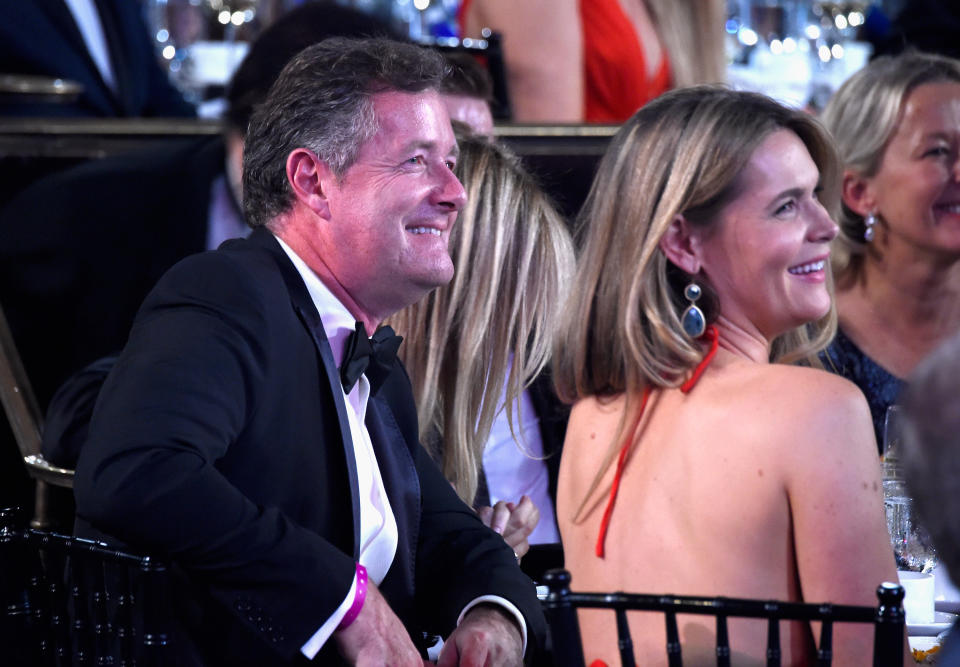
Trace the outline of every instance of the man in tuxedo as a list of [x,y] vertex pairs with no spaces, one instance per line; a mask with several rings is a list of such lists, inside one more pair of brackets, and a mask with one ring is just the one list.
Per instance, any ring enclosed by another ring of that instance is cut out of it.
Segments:
[[[73,469],[98,386],[99,367],[74,378],[70,376],[106,355],[116,355],[124,344],[139,306],[162,275],[174,264],[188,255],[218,247],[224,240],[249,234],[240,207],[243,142],[253,108],[263,101],[286,62],[302,49],[329,36],[391,36],[388,26],[357,10],[329,2],[308,3],[289,11],[258,35],[228,86],[223,133],[193,139],[157,141],[148,148],[92,161],[58,172],[33,184],[0,210],[0,300],[42,411],[48,408],[42,453],[54,464]],[[81,429],[74,428],[78,410],[85,418]],[[51,399],[70,377],[70,383],[52,404]],[[7,491],[0,471],[0,498]],[[10,464],[11,471],[23,468],[18,459]],[[8,498],[7,505],[24,502]],[[73,397],[85,405],[75,406]]]
[[130,0],[28,0],[6,4],[0,27],[0,72],[65,79],[81,84],[83,90],[75,100],[59,102],[31,97],[21,101],[9,97],[0,107],[0,115],[14,116],[127,117],[174,117],[195,116],[195,110],[169,81],[166,71],[159,65],[152,40],[143,21],[141,3]]
[[466,195],[451,170],[458,152],[446,112],[436,90],[446,70],[439,54],[391,41],[331,39],[310,47],[291,61],[251,120],[244,151],[244,211],[254,233],[178,263],[164,276],[142,305],[126,345],[98,400],[75,480],[79,534],[112,538],[169,556],[184,574],[188,589],[177,594],[184,630],[178,660],[214,664],[288,664],[304,658],[367,664],[421,665],[423,632],[446,636],[440,664],[516,664],[535,653],[545,627],[532,584],[519,570],[511,550],[460,501],[417,441],[416,412],[406,374],[393,355],[399,342],[386,327],[368,339],[381,320],[453,276],[446,238]]

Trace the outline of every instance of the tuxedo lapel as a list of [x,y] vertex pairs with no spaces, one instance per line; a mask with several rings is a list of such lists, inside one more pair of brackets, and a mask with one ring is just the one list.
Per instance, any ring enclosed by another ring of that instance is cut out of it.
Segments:
[[337,367],[318,312],[301,277],[281,247],[269,232],[263,229],[255,229],[248,240],[263,248],[273,257],[285,282],[290,295],[293,308],[311,336],[321,360],[321,382],[326,381],[333,399],[343,445],[349,481],[353,519],[353,556],[358,559],[360,546],[360,515],[358,479],[354,449],[344,400]]
[[[46,19],[64,40],[60,47],[72,53],[74,62],[69,71],[62,72],[60,76],[70,79],[75,79],[85,87],[88,99],[100,102],[108,113],[115,114],[119,109],[117,98],[104,80],[88,49],[85,41],[72,13],[63,0],[34,0]],[[106,22],[103,18],[103,13],[98,5],[98,14],[104,27],[105,39],[109,44],[111,36],[107,32]],[[111,47],[111,61],[114,55]]]
[[[114,97],[122,109],[122,115],[129,116],[136,116],[136,103],[134,97],[135,84],[133,80],[135,63],[131,62],[132,54],[126,52],[125,43],[125,37],[123,33],[124,23],[117,14],[118,8],[114,3],[103,0],[95,0],[104,34],[117,90]],[[127,35],[135,39],[138,35]]]
[[89,60],[89,64],[95,69],[95,65],[88,54],[85,42],[71,12],[63,0],[34,0],[47,19],[57,30],[66,43],[79,54],[85,54],[84,57]]
[[[382,394],[370,398],[365,422],[370,436],[383,482],[397,525],[399,540],[395,557],[381,587],[389,600],[413,600],[416,558],[416,547],[419,537],[421,494],[418,473],[408,445],[387,401]],[[395,609],[400,618],[412,618],[405,610]]]

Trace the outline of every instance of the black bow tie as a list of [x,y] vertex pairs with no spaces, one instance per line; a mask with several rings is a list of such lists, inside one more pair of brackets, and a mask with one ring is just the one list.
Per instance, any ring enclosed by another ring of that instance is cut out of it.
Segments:
[[390,326],[384,326],[377,330],[372,338],[368,338],[364,324],[358,321],[355,328],[346,341],[344,356],[340,366],[340,377],[345,392],[349,393],[362,374],[366,374],[371,386],[371,394],[375,394],[392,370],[395,364],[397,352],[402,340]]

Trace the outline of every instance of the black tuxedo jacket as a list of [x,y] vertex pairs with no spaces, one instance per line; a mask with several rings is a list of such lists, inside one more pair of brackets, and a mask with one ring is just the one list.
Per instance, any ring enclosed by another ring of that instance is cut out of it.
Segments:
[[169,81],[166,72],[159,66],[152,41],[141,17],[141,4],[135,0],[95,0],[118,89],[116,94],[107,86],[89,53],[80,31],[64,0],[20,0],[6,4],[0,27],[0,73],[38,75],[68,79],[81,84],[85,90],[73,104],[5,101],[0,107],[0,116],[32,116],[37,115],[93,117],[194,116],[195,111]]
[[[127,543],[167,554],[182,566],[192,586],[184,615],[200,655],[209,663],[281,664],[298,656],[300,647],[334,611],[349,591],[358,552],[359,517],[354,454],[336,367],[317,312],[300,277],[274,238],[261,228],[247,240],[228,241],[219,250],[185,259],[165,275],[143,304],[125,348],[102,391],[78,465],[75,486],[79,522]],[[526,617],[532,651],[543,634],[544,623],[531,581],[519,571],[510,549],[461,502],[418,442],[416,412],[407,376],[399,364],[369,404],[366,421],[400,534],[397,552],[381,590],[414,638],[424,631],[448,635],[464,605],[481,594],[496,594],[513,601]],[[331,659],[329,643],[322,656]]]

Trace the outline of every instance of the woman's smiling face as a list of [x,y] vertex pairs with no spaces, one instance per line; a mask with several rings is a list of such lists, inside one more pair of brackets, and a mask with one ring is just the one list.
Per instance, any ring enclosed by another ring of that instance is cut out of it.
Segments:
[[877,173],[866,180],[872,212],[878,213],[882,221],[879,240],[901,241],[937,254],[960,255],[960,106],[960,82],[938,82],[920,85],[910,93],[904,102],[901,119],[885,150]]
[[755,330],[769,340],[807,322],[817,320],[828,312],[832,301],[826,277],[830,242],[837,234],[837,227],[817,198],[820,173],[805,145],[793,131],[783,129],[773,132],[757,147],[737,181],[738,195],[719,214],[719,219],[704,236],[701,245],[701,269],[719,298],[721,316],[742,327]]

